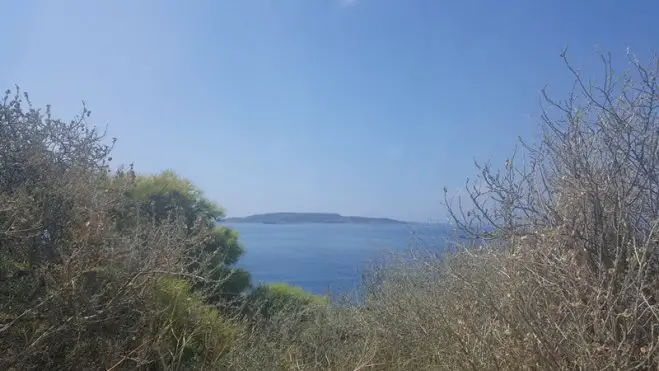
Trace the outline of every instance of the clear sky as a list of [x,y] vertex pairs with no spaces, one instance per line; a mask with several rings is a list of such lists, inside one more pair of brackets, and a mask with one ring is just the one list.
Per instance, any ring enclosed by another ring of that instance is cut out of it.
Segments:
[[627,46],[643,58],[659,46],[659,1],[567,0],[552,1],[346,0],[112,0],[26,0],[3,3],[0,18],[4,31],[1,51],[0,88],[22,87],[37,105],[52,104],[56,116],[71,119],[84,99],[92,111],[93,124],[109,126],[109,134],[118,138],[114,161],[134,164],[140,172],[155,172],[169,168],[194,181],[233,216],[276,211],[336,212],[348,215],[381,216],[412,220],[442,219],[445,213],[441,203],[443,186],[456,191],[474,171],[473,159],[503,162],[520,135],[528,138],[535,134],[540,111],[538,90],[546,84],[559,97],[565,97],[570,79],[558,56],[566,45],[575,64],[591,66],[596,59],[596,47],[623,59]]

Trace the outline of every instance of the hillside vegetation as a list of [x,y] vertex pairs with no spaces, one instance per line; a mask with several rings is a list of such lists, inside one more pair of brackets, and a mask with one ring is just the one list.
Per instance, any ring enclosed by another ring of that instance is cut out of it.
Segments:
[[541,142],[523,147],[499,169],[480,165],[477,182],[469,184],[463,200],[446,200],[456,228],[472,242],[458,245],[442,257],[417,251],[411,256],[395,258],[365,274],[362,304],[335,303],[284,285],[252,286],[248,273],[234,267],[244,251],[235,232],[219,223],[225,213],[191,183],[172,172],[143,176],[130,168],[110,169],[111,143],[87,124],[88,110],[71,122],[60,121],[30,105],[26,95],[8,92],[0,107],[0,370],[24,370],[512,370],[525,369],[558,370],[646,370],[659,368],[659,239],[657,235],[659,211],[659,90],[657,86],[658,58],[643,64],[630,55],[628,71],[614,75],[609,57],[603,56],[604,78],[594,85],[563,58],[575,79],[575,90],[563,101],[544,95]]

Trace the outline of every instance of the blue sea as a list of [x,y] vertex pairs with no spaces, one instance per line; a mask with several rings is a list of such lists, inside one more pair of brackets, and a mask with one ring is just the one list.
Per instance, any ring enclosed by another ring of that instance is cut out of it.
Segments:
[[421,248],[425,250],[441,250],[448,234],[448,227],[438,225],[413,225],[399,224],[377,225],[355,224],[264,224],[237,223],[225,225],[239,231],[239,238],[246,251],[238,265],[251,272],[254,283],[286,283],[316,294],[350,294],[358,288],[364,271],[368,266],[392,253],[406,253],[412,248]]

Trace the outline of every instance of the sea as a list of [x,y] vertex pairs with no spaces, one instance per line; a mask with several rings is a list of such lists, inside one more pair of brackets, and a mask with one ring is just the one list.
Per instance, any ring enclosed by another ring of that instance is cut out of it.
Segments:
[[351,294],[358,291],[364,273],[374,265],[381,264],[394,256],[409,256],[415,251],[427,251],[441,252],[450,234],[450,228],[445,225],[410,224],[281,224],[231,223],[224,225],[237,231],[245,253],[237,265],[251,272],[253,283],[284,283],[299,287],[308,292],[321,295],[329,294],[334,297]]

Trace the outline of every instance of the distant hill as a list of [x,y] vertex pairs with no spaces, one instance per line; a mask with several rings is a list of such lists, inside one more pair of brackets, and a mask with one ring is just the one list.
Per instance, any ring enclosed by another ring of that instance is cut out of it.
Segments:
[[375,218],[351,216],[344,216],[334,213],[301,213],[281,212],[279,213],[272,213],[260,214],[239,218],[227,218],[223,222],[232,223],[252,223],[275,224],[289,224],[312,223],[340,223],[363,224],[408,224],[405,222],[387,218]]

